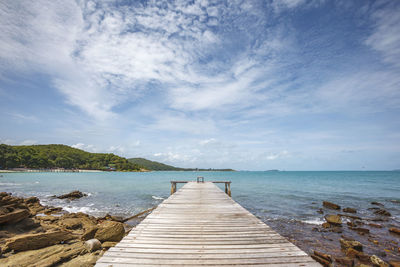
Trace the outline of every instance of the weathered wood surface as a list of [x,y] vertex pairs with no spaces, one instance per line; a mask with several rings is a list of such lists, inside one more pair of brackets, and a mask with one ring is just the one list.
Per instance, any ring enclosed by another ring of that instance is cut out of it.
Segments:
[[192,266],[289,266],[321,266],[297,247],[278,234],[229,197],[211,182],[200,183],[189,182],[163,202],[120,242],[114,247],[109,249],[96,263],[96,267],[143,266]]

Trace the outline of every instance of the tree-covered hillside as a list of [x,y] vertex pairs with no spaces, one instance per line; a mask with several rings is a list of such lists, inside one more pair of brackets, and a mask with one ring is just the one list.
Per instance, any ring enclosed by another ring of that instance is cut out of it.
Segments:
[[142,158],[132,158],[128,159],[129,162],[140,165],[149,170],[160,171],[177,171],[184,170],[183,168],[179,168],[165,164],[154,161],[152,161]]
[[120,157],[110,153],[91,153],[64,145],[42,145],[20,146],[12,146],[1,144],[0,147],[0,169],[20,168],[19,167],[35,169],[48,168],[83,169],[100,170],[134,171],[139,171],[142,167],[137,164],[129,162],[126,158]]

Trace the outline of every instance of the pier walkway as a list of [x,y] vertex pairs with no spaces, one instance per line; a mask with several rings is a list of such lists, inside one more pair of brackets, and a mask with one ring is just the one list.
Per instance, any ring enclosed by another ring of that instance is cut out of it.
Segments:
[[321,266],[304,252],[281,236],[233,200],[212,182],[189,182],[163,202],[134,229],[114,247],[109,249],[96,263],[96,267],[157,266],[191,266],[282,266]]

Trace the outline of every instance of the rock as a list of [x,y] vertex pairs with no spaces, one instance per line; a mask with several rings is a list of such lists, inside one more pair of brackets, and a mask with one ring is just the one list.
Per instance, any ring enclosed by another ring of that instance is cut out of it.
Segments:
[[369,262],[370,258],[370,256],[362,252],[356,250],[352,248],[348,248],[345,253],[346,253],[346,256],[353,258],[357,258],[361,261],[365,262]]
[[36,197],[30,197],[26,199],[23,201],[27,204],[38,203],[40,203],[39,199]]
[[109,249],[107,248],[113,247],[119,243],[117,242],[111,242],[107,241],[101,244],[102,248]]
[[0,215],[0,224],[7,223],[15,223],[25,219],[29,217],[30,215],[29,211],[25,209],[18,209],[3,215]]
[[99,229],[97,228],[99,227],[96,226],[92,227],[86,230],[82,236],[81,235],[81,240],[86,240],[93,239],[97,230]]
[[391,227],[390,229],[389,227],[389,232],[400,235],[400,229],[399,228]]
[[122,222],[120,223],[124,222],[124,218],[120,216],[110,216],[110,219],[117,222]]
[[77,218],[67,218],[65,219],[59,220],[59,225],[64,227],[65,228],[70,230],[74,230],[82,228],[82,223],[81,219]]
[[43,212],[44,214],[49,215],[53,213],[57,213],[61,211],[63,209],[60,207],[52,207],[45,209]]
[[15,223],[15,228],[21,231],[28,231],[34,229],[38,227],[40,227],[40,222],[37,221],[31,218],[25,218],[25,219],[21,221],[16,224]]
[[67,199],[65,198],[72,200],[73,200],[84,197],[85,196],[87,196],[87,194],[85,194],[77,190],[75,191],[73,191],[67,194],[62,195],[58,196],[57,197],[57,198],[62,199]]
[[371,202],[372,205],[382,206],[383,208],[384,205],[382,203],[376,202]]
[[8,239],[5,245],[6,251],[12,251],[10,250],[19,251],[23,251],[28,250],[37,249],[49,246],[65,241],[70,240],[75,238],[71,233],[63,231],[57,231],[55,232],[40,233],[34,234],[29,234],[19,235],[12,238]]
[[[37,266],[44,267],[57,266],[61,266],[72,259],[80,255],[87,253],[82,241],[72,244],[63,244],[55,245],[43,248],[36,250],[30,250],[19,252],[15,254],[9,255],[8,257],[0,259],[0,266]],[[74,266],[81,266],[83,265],[78,263]]]
[[391,213],[383,209],[379,209],[375,211],[374,210],[374,214],[378,215],[387,216],[391,216]]
[[317,209],[317,213],[322,214],[324,214],[324,212],[322,208],[321,207],[318,211]]
[[332,226],[330,223],[326,222],[324,222],[323,224],[322,222],[322,227],[326,229],[329,228],[333,227]]
[[125,233],[125,231],[122,223],[118,222],[110,221],[104,221],[99,225],[99,229],[97,230],[94,237],[102,242],[107,241],[112,241],[119,242],[123,237]]
[[380,224],[371,223],[367,224],[372,227],[378,228],[382,228],[384,227]]
[[332,258],[331,255],[326,254],[318,251],[314,250],[314,255],[315,255],[324,259],[330,262],[332,262]]
[[318,262],[324,266],[327,267],[331,266],[331,263],[325,259],[320,257],[316,255],[311,255],[311,256],[314,260]]
[[356,231],[360,233],[366,234],[370,232],[369,229],[360,227],[349,227],[349,229]]
[[336,263],[338,263],[343,266],[353,267],[354,265],[354,260],[347,257],[336,257],[334,258]]
[[392,267],[400,267],[400,261],[389,261],[389,265]]
[[352,213],[357,213],[357,210],[356,209],[347,207],[348,208],[344,208],[343,211],[343,212]]
[[325,217],[324,217],[327,222],[334,225],[341,225],[342,223],[341,217],[337,215],[325,215]]
[[101,249],[102,246],[99,240],[97,239],[89,239],[91,240],[87,240],[84,244],[84,245],[88,252],[93,252],[99,249]]
[[331,202],[325,201],[323,201],[323,206],[327,208],[336,210],[340,210],[341,208],[340,206]]
[[370,257],[370,261],[376,266],[383,267],[388,267],[390,266],[381,259],[375,255],[373,255]]
[[363,251],[363,246],[360,242],[352,240],[346,240],[341,238],[340,240],[341,248],[344,249],[352,248],[358,251]]

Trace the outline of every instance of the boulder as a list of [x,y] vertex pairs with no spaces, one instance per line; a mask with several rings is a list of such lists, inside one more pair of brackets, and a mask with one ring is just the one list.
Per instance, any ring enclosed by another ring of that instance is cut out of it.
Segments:
[[341,225],[342,223],[341,217],[337,215],[325,215],[325,217],[324,217],[326,221],[330,224],[337,225]]
[[106,241],[110,241],[119,242],[123,237],[125,233],[124,227],[122,223],[113,221],[104,221],[99,226],[99,228],[96,232],[94,237],[102,242]]
[[19,251],[23,251],[28,250],[37,249],[49,246],[65,241],[70,240],[75,238],[71,233],[64,231],[56,231],[54,232],[50,232],[33,234],[29,234],[19,235],[12,238],[8,239],[5,245],[6,251],[12,251],[10,250]]
[[101,249],[102,246],[100,241],[97,239],[89,239],[91,240],[87,240],[84,244],[85,247],[88,252],[93,252],[97,250]]
[[40,222],[37,221],[37,220],[30,218],[25,218],[25,219],[21,221],[16,224],[15,225],[15,229],[17,229],[21,231],[27,231],[40,227]]
[[340,241],[341,247],[342,249],[346,249],[350,248],[354,249],[358,251],[363,251],[363,246],[360,242],[352,240],[346,240],[341,238],[339,241]]
[[384,205],[382,203],[376,202],[371,202],[372,205],[382,206],[383,208]]
[[391,213],[386,210],[382,209],[378,209],[374,211],[374,214],[378,215],[387,216],[391,216]]
[[73,200],[81,198],[85,196],[87,196],[87,194],[85,194],[77,190],[76,190],[74,191],[73,191],[69,193],[63,195],[57,196],[57,198],[62,199],[66,199]]
[[389,264],[388,264],[381,259],[375,255],[373,255],[370,257],[370,261],[376,266],[383,267],[389,267]]
[[340,210],[341,208],[340,206],[331,202],[325,201],[323,201],[323,206],[327,208],[336,210]]
[[25,209],[18,209],[3,215],[0,215],[0,224],[7,223],[15,223],[25,219],[29,217],[30,215],[29,211]]
[[348,208],[344,208],[343,211],[343,212],[352,213],[357,213],[357,210],[356,209],[347,207]]
[[316,255],[312,254],[314,255],[311,255],[311,256],[314,260],[318,262],[325,267],[327,267],[331,266],[331,263],[325,259]]
[[389,261],[389,265],[392,267],[400,267],[400,261]]

